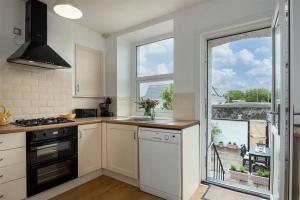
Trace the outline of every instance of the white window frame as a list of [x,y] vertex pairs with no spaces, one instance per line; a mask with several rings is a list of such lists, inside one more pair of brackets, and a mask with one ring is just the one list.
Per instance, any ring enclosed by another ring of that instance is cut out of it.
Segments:
[[[135,103],[140,95],[139,85],[142,83],[161,81],[165,81],[172,80],[174,84],[174,72],[169,74],[157,75],[138,77],[137,70],[137,47],[157,42],[164,40],[173,38],[174,39],[173,33],[168,33],[158,36],[154,37],[134,43],[133,42],[132,49],[132,71],[131,73],[133,78],[132,79],[131,86],[132,84],[132,90],[131,95]],[[169,117],[173,112],[173,110],[162,110],[160,109],[156,111],[156,113]],[[141,114],[143,111],[136,105],[137,106],[132,106],[131,112],[135,114]],[[174,48],[173,50],[173,59],[174,57]]]

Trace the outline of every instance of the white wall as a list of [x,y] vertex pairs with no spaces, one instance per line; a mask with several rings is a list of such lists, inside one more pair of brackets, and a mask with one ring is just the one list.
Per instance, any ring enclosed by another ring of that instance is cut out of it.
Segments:
[[[291,9],[292,7],[291,14],[291,76],[291,94],[292,102],[294,105],[294,112],[300,112],[300,94],[299,89],[300,81],[299,77],[300,73],[300,45],[299,47],[300,41],[300,26],[299,22],[300,16],[300,0],[291,0]],[[299,162],[300,154],[300,140],[294,138],[294,151],[293,158],[294,156],[293,163],[293,199],[300,199],[299,193],[300,189],[300,166]],[[294,124],[300,124],[300,116],[294,116]]]
[[[71,92],[68,96],[71,100],[73,108],[84,107],[95,107],[99,105],[97,104],[103,100],[99,99],[90,99],[86,98],[82,99],[72,98],[74,94],[74,86],[75,58],[74,60],[75,52],[75,43],[80,44],[87,47],[97,49],[105,52],[105,41],[102,35],[90,29],[76,23],[76,21],[71,21],[63,18],[49,11],[48,12],[48,44],[72,66],[72,70],[63,70],[61,71],[71,72],[69,76],[72,76]],[[0,0],[0,61],[5,63],[6,59],[20,47],[20,44],[24,42],[25,24],[25,1],[17,0]],[[15,38],[13,34],[13,27],[21,28],[23,35],[20,37]],[[30,71],[36,71],[38,68],[23,66]],[[13,70],[14,65],[7,65]],[[1,75],[5,76],[3,70]],[[58,69],[55,74],[59,73]]]
[[119,38],[117,44],[117,63],[118,67],[117,74],[117,114],[119,116],[129,116],[130,114],[130,99],[131,71],[131,45],[129,41]]
[[[292,74],[291,90],[292,96],[292,100],[294,104],[294,112],[300,112],[300,94],[299,89],[300,81],[299,77],[300,73],[300,43],[300,36],[299,38],[300,32],[300,23],[299,25],[300,14],[299,9],[300,11],[300,1],[298,0],[292,0],[291,2],[292,6],[291,25],[291,65],[292,71],[291,76]],[[296,116],[295,119],[295,123],[296,123],[300,124],[300,116]]]
[[[191,8],[181,11],[145,23],[111,35],[107,40],[107,53],[109,56],[106,63],[108,70],[107,76],[110,79],[106,82],[115,89],[110,89],[110,95],[117,95],[117,82],[116,73],[113,72],[117,70],[116,40],[118,36],[162,22],[174,18],[174,54],[175,58],[174,63],[174,88],[176,105],[174,108],[174,116],[178,118],[199,118],[199,116],[195,116],[196,104],[201,100],[194,98],[199,96],[200,90],[199,85],[205,84],[200,81],[200,35],[207,32],[247,23],[261,19],[272,17],[275,7],[275,0],[253,0],[249,1],[231,0],[207,0]],[[189,112],[193,116],[188,116]]]

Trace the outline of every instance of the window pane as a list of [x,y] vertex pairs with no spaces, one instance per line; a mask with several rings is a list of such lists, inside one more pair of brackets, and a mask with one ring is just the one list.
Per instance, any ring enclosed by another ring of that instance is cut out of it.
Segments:
[[139,87],[139,91],[140,97],[144,99],[148,99],[159,100],[160,102],[159,106],[157,106],[158,108],[168,110],[172,110],[173,90],[173,80],[168,80],[166,81],[148,82],[140,83]]
[[137,76],[140,77],[158,75],[168,74],[173,73],[173,38],[172,38],[164,40],[144,45],[138,46],[137,49]]

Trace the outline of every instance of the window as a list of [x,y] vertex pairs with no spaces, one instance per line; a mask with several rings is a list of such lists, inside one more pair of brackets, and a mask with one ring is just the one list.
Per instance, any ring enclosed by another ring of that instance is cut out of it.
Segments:
[[141,98],[146,99],[152,99],[160,101],[159,110],[172,110],[173,90],[173,52],[174,38],[169,38],[158,41],[136,46],[136,70],[137,100]]

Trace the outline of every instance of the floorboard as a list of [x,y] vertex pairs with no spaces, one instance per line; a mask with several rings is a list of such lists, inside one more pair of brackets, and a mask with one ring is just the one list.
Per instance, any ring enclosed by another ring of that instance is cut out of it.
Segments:
[[138,188],[127,184],[113,179],[106,176],[102,176],[66,192],[51,199],[52,200],[160,200],[162,199],[140,191]]

